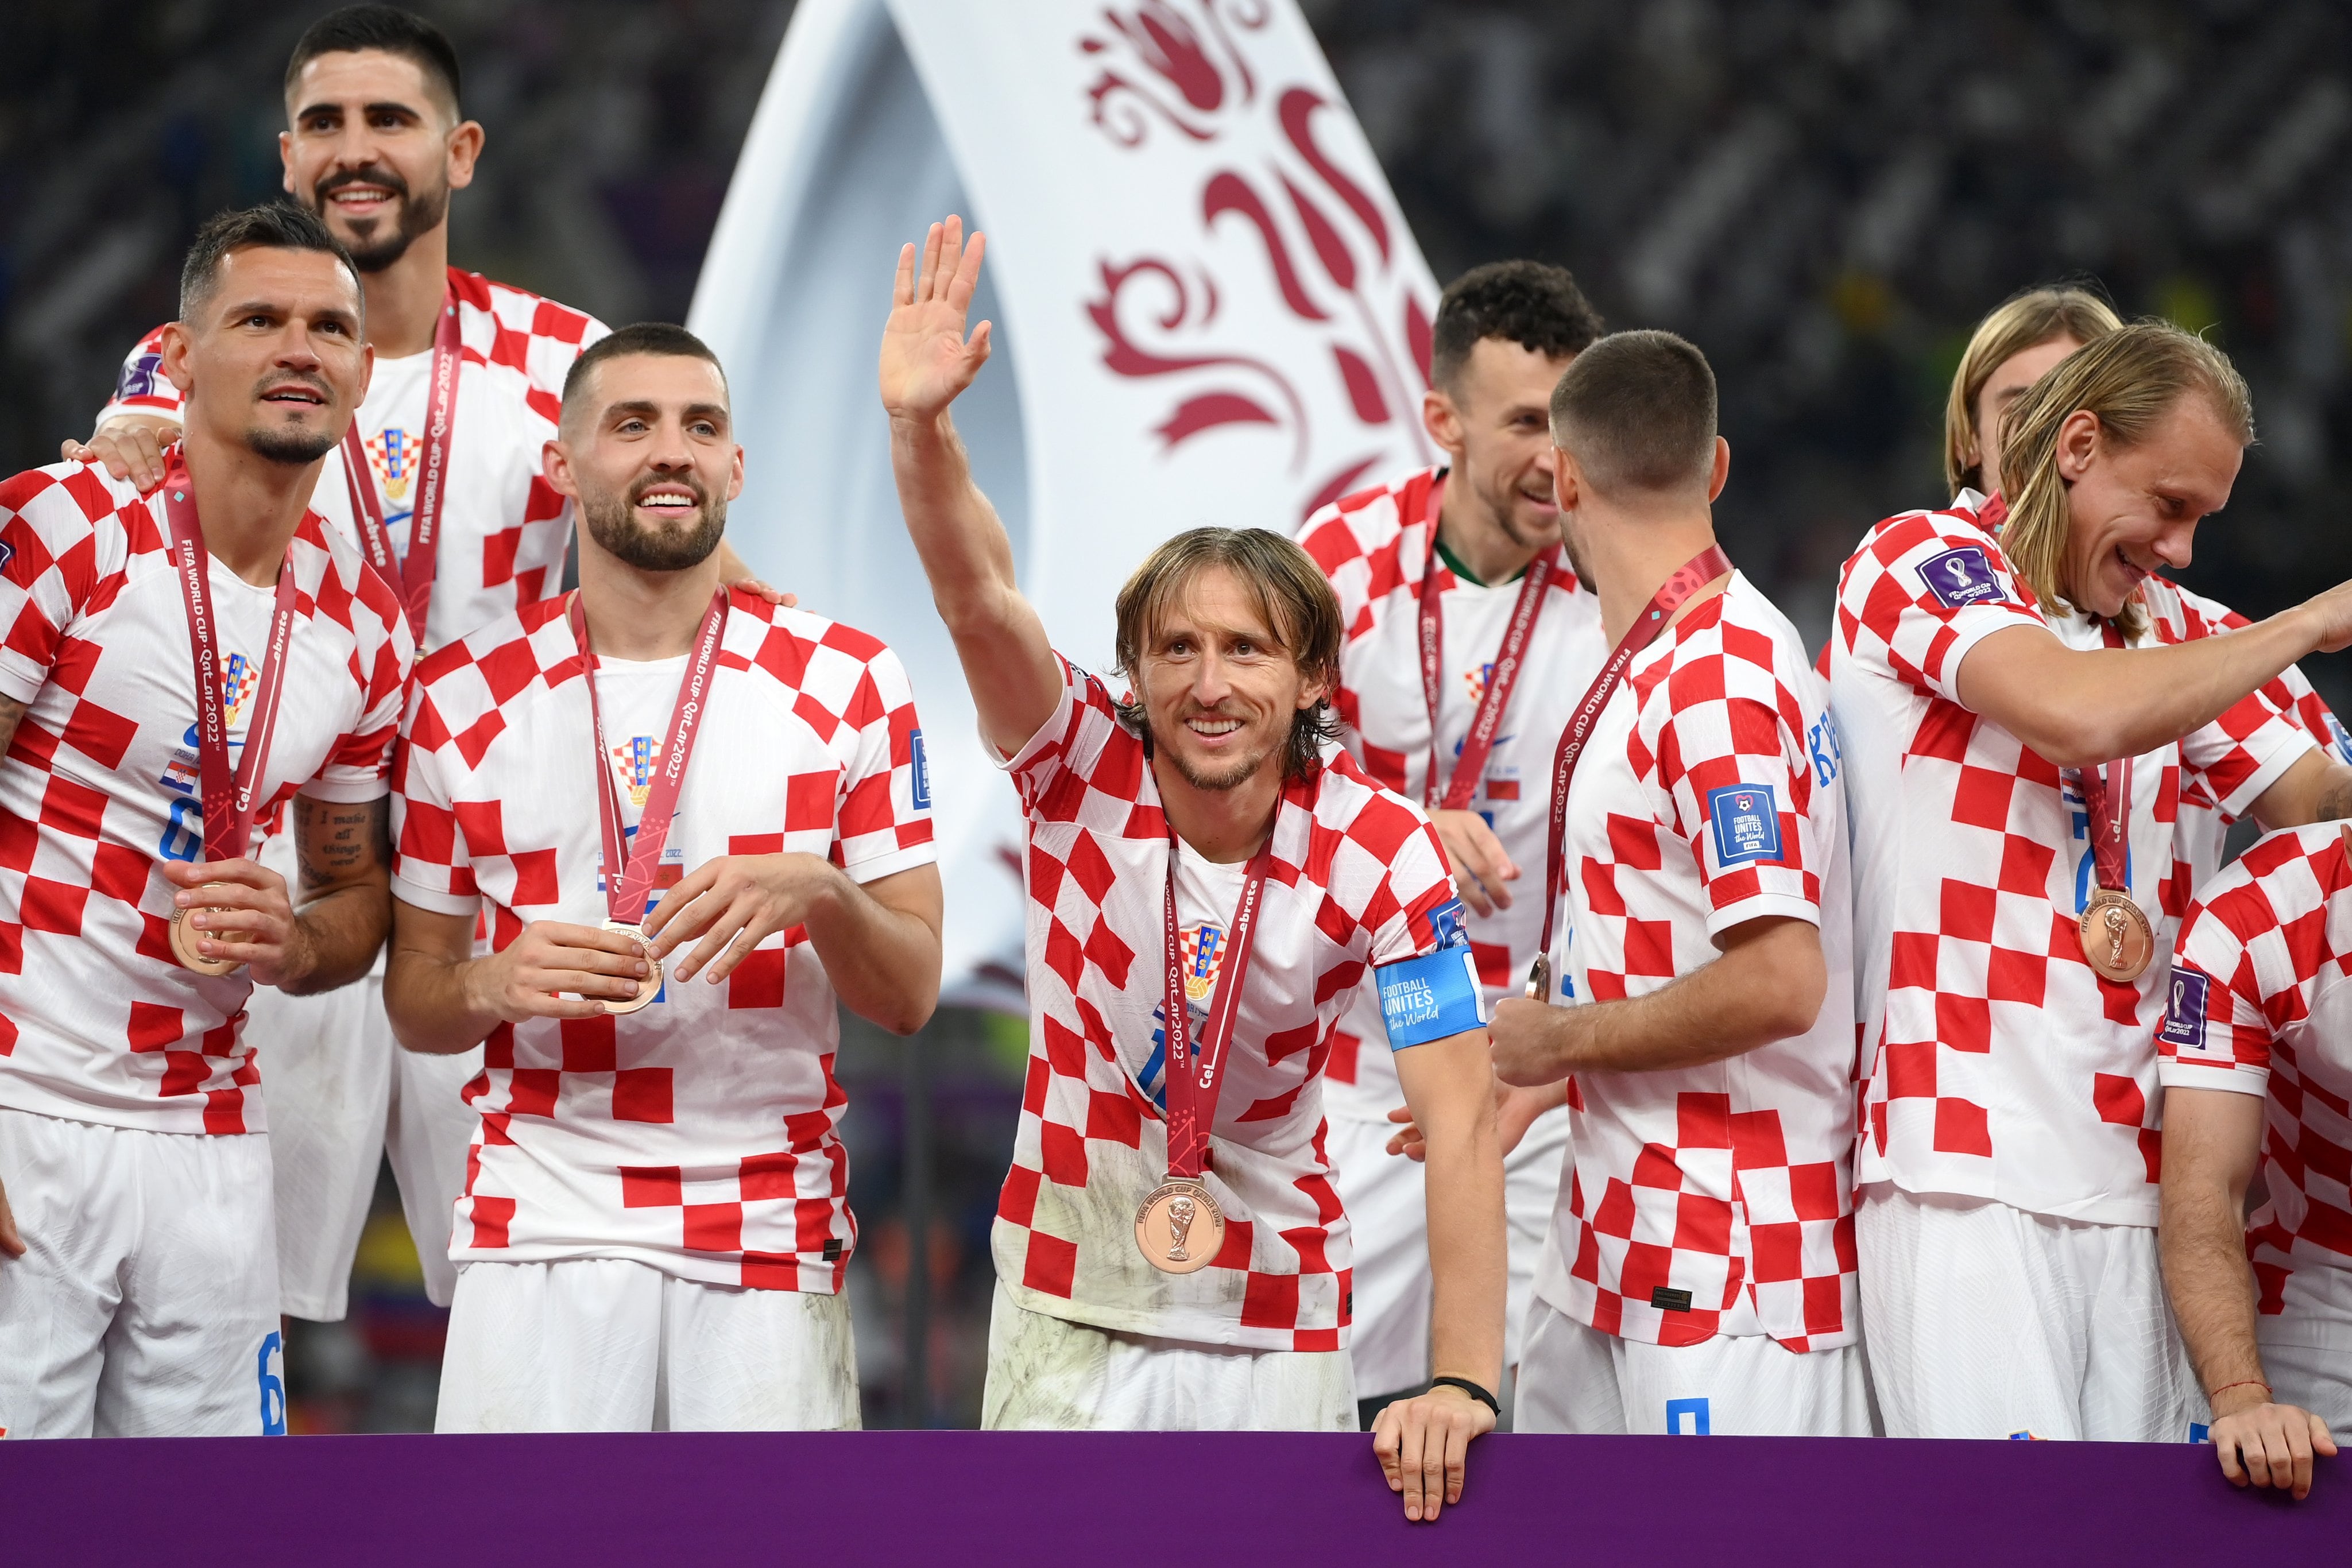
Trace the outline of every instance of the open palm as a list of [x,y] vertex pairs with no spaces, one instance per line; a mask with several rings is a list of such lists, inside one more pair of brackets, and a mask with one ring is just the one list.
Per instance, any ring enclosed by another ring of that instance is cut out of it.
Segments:
[[953,215],[929,229],[918,271],[915,246],[904,246],[899,258],[892,309],[883,338],[879,368],[880,390],[885,407],[893,418],[926,419],[937,416],[971,383],[990,354],[991,324],[983,320],[966,339],[965,323],[985,250],[985,236],[976,232],[965,246],[961,218]]

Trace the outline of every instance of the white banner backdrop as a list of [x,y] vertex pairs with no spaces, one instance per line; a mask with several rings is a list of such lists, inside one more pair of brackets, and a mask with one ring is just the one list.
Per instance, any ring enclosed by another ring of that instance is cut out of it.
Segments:
[[1307,25],[1287,0],[1156,0],[1113,5],[1062,0],[800,0],[752,123],[699,280],[689,320],[728,366],[748,474],[730,534],[747,560],[817,612],[884,637],[906,661],[922,712],[947,887],[947,974],[952,997],[1017,1007],[1022,918],[1017,803],[979,744],[969,695],[898,515],[874,369],[898,246],[951,210],[988,233],[987,273],[974,315],[995,319],[997,353],[956,412],[980,479],[1011,530],[1024,584],[1060,649],[1085,667],[1108,668],[1115,591],[1153,543],[1199,523],[1292,529],[1316,505],[1433,455],[1418,422],[1436,287]]

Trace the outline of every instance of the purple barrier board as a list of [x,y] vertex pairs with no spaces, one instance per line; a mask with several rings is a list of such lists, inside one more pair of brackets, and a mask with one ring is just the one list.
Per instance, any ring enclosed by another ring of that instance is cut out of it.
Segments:
[[1433,1524],[1407,1525],[1363,1438],[1327,1435],[874,1433],[845,1434],[156,1439],[0,1443],[0,1560],[12,1564],[152,1563],[165,1568],[475,1563],[507,1568],[730,1568],[735,1564],[1200,1568],[1205,1563],[1366,1564],[1458,1563],[1820,1564],[1842,1560],[1905,1564],[2342,1563],[2352,1537],[2352,1467],[2326,1460],[2305,1503],[2232,1490],[2204,1447],[2001,1442],[1496,1436],[1475,1445],[1466,1500]]

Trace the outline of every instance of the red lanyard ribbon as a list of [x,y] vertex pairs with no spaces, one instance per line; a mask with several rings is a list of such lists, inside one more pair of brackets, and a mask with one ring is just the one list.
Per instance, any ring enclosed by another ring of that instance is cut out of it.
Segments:
[[1565,884],[1564,840],[1570,783],[1594,723],[1609,702],[1634,656],[1658,635],[1673,614],[1706,585],[1732,570],[1732,563],[1719,545],[1711,545],[1669,576],[1622,637],[1565,727],[1555,755],[1546,867],[1545,918],[1538,956],[1549,954],[1559,902]]
[[1222,1084],[1220,1072],[1234,1032],[1264,889],[1272,865],[1274,839],[1297,785],[1286,785],[1266,840],[1249,862],[1222,961],[1219,978],[1197,1049],[1193,1047],[1186,995],[1177,907],[1178,840],[1171,824],[1165,906],[1165,1070],[1170,1177],[1196,1178],[1204,1171],[1207,1144]]
[[209,861],[239,859],[248,854],[260,786],[280,704],[286,653],[296,609],[297,580],[290,560],[281,562],[277,579],[271,623],[242,755],[233,773],[229,760],[228,721],[209,579],[209,559],[187,472],[175,455],[163,484],[165,514],[188,622],[196,684],[199,778],[204,810],[205,858]]
[[632,847],[623,825],[611,760],[606,748],[595,678],[597,669],[580,595],[575,590],[567,613],[583,660],[595,741],[598,797],[609,918],[630,926],[643,923],[690,756],[708,705],[709,685],[717,659],[729,611],[729,594],[723,588],[715,593],[701,624],[672,714],[661,768],[654,777]]
[[449,451],[461,353],[457,308],[454,297],[445,295],[434,339],[426,425],[405,558],[396,558],[392,548],[382,501],[355,417],[343,440],[344,470],[355,525],[370,564],[386,583],[397,588],[421,650],[437,564],[436,540],[446,486]]
[[1456,764],[1441,797],[1438,785],[1440,755],[1439,730],[1442,687],[1443,605],[1438,584],[1440,559],[1437,549],[1439,515],[1447,476],[1442,474],[1433,479],[1427,499],[1428,553],[1418,600],[1420,655],[1423,691],[1432,733],[1423,800],[1425,809],[1465,810],[1475,792],[1510,694],[1522,667],[1524,653],[1557,567],[1557,549],[1547,549],[1529,564],[1486,687],[1465,737]]
[[2100,768],[2085,767],[2079,770],[2098,885],[2103,889],[2127,894],[2127,837],[2131,800],[2132,758],[2124,757]]

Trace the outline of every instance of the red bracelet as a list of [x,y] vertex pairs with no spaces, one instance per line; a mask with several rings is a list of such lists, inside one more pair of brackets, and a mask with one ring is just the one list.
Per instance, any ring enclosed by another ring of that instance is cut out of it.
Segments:
[[2209,1406],[2221,1393],[2237,1386],[2251,1385],[2263,1387],[2267,1396],[2274,1392],[2268,1384],[2258,1379],[2245,1379],[2225,1385],[2212,1391],[2209,1397]]

